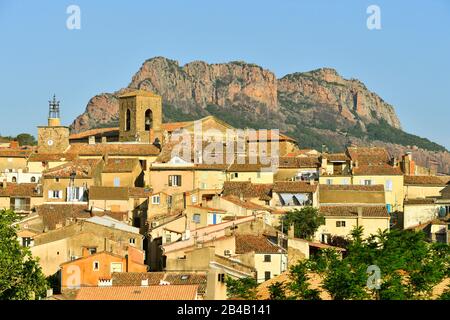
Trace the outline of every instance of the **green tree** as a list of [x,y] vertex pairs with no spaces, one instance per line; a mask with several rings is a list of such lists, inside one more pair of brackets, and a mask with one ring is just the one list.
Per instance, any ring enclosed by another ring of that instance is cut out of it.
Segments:
[[19,143],[20,146],[35,146],[37,143],[35,137],[27,133],[23,133],[18,135],[17,135],[16,139]]
[[256,300],[257,296],[256,292],[257,284],[256,280],[253,278],[232,279],[231,277],[227,277],[226,281],[227,291],[227,295],[229,299],[237,299],[252,300]]
[[18,219],[16,214],[9,210],[2,210],[0,213],[0,300],[23,300],[36,299],[45,295],[48,284],[37,261],[33,258],[29,249],[21,246],[17,238],[17,229],[11,225]]
[[284,223],[287,229],[293,225],[296,238],[311,239],[319,227],[319,226],[324,224],[325,221],[323,216],[319,214],[318,209],[311,206],[307,206],[299,210],[295,209],[287,213],[284,217]]
[[269,300],[287,300],[288,298],[286,294],[286,284],[283,282],[281,282],[277,281],[269,286],[269,292],[270,296]]
[[320,294],[319,290],[310,288],[309,277],[307,273],[309,269],[308,266],[308,261],[301,261],[295,265],[290,268],[290,276],[291,282],[289,288],[293,295],[294,299],[307,300],[320,300]]

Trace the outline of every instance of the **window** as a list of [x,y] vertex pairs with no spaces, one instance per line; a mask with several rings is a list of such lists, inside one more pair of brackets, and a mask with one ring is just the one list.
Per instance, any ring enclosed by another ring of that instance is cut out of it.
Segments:
[[168,234],[166,234],[165,237],[166,243],[171,243],[172,238],[170,233]]
[[22,239],[22,246],[25,247],[30,247],[31,243],[31,241],[32,241],[30,237],[25,237],[23,238]]
[[149,108],[145,113],[145,131],[150,131],[152,127],[153,121],[152,112]]
[[49,190],[48,198],[51,199],[62,199],[63,193],[61,190]]
[[345,185],[349,185],[349,180],[350,179],[346,178],[342,180],[342,184]]
[[367,185],[368,186],[372,185],[372,181],[370,180],[363,180],[362,183],[363,185]]
[[170,175],[169,178],[169,186],[181,186],[181,175]]
[[136,243],[136,239],[134,238],[130,238],[129,241],[130,244],[135,245]]
[[257,177],[258,179],[261,178],[261,172],[257,172]]
[[218,282],[223,283],[225,283],[225,274],[221,273],[223,274],[218,274]]
[[155,195],[153,196],[152,197],[152,204],[158,204],[159,206],[160,202],[160,195]]
[[58,177],[54,179],[56,180],[55,181],[58,183],[60,182],[60,178]]
[[16,177],[12,177],[12,182],[15,183],[17,182],[17,178]]
[[393,187],[393,183],[392,180],[387,180],[385,184],[385,190],[388,191],[392,191]]
[[90,255],[92,255],[96,253],[97,252],[97,248],[96,247],[92,247],[87,249]]
[[196,203],[197,201],[197,196],[196,195],[192,195],[191,197],[191,201],[192,203]]
[[114,187],[120,187],[120,178],[119,177],[115,177],[114,180]]
[[131,129],[131,113],[130,109],[127,109],[126,113],[125,126],[125,131],[130,131]]
[[271,272],[270,271],[266,271],[265,274],[265,281],[267,281],[271,279]]
[[93,271],[99,271],[99,262],[98,261],[94,261],[93,264]]
[[346,225],[346,221],[336,221],[336,227],[345,227]]
[[196,224],[200,224],[201,216],[200,214],[194,214],[193,217],[193,222]]
[[236,172],[235,174],[234,172],[232,176],[235,178],[238,178],[238,173]]
[[167,203],[168,207],[171,207],[172,205],[172,201],[173,197],[171,195],[167,197]]
[[36,177],[32,176],[34,177],[31,177],[31,181],[30,179],[31,183],[35,183],[36,181]]
[[326,184],[328,185],[332,185],[332,179],[326,179]]
[[271,262],[271,255],[264,255],[264,262]]

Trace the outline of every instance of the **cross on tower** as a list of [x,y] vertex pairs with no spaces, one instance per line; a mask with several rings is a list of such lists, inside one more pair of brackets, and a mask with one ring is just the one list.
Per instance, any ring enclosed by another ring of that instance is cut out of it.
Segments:
[[54,118],[52,119],[60,118],[60,109],[59,107],[60,103],[61,102],[56,100],[56,96],[54,94],[53,99],[54,100],[49,100],[49,118]]

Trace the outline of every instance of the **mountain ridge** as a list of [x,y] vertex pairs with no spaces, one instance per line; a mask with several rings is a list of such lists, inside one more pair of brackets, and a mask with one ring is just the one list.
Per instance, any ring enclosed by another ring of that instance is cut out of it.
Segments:
[[[74,133],[92,128],[117,124],[118,117],[118,95],[131,90],[138,89],[153,91],[163,97],[164,121],[194,120],[209,115],[214,115],[236,127],[275,128],[296,138],[302,147],[320,148],[322,144],[326,144],[330,150],[339,150],[351,143],[369,144],[382,143],[402,146],[407,150],[422,150],[423,156],[419,156],[419,162],[437,161],[440,170],[450,173],[450,155],[444,147],[425,139],[404,132],[394,107],[366,87],[364,83],[357,79],[345,79],[334,68],[321,68],[305,72],[296,72],[277,78],[273,72],[260,66],[242,61],[209,64],[203,61],[193,61],[180,66],[177,61],[161,57],[154,57],[145,61],[133,76],[128,86],[112,93],[103,93],[92,98],[89,102],[84,113],[74,120],[71,128]],[[441,156],[435,156],[440,152],[448,155]]]

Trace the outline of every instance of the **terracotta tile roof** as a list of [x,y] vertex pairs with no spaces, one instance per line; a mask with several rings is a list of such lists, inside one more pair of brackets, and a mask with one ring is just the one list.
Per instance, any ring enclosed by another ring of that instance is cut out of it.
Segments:
[[196,300],[198,285],[162,285],[160,286],[150,286],[146,287],[136,286],[110,287],[84,287],[80,288],[75,299],[78,300]]
[[194,122],[192,121],[186,121],[184,122],[179,122],[163,123],[162,125],[162,129],[169,132],[172,132],[178,129],[184,128],[189,126],[193,125]]
[[240,198],[236,196],[230,195],[226,196],[224,196],[221,198],[241,207],[250,210],[258,210],[269,211],[270,209],[260,205],[254,203],[250,201],[242,200],[240,200]]
[[262,200],[271,199],[271,191],[273,187],[273,184],[254,184],[249,181],[238,182],[236,181],[225,181],[223,187],[222,193],[224,196],[233,195],[239,197],[242,195],[245,198],[258,198]]
[[95,159],[79,159],[64,164],[51,169],[46,169],[43,173],[44,178],[70,178],[71,174],[75,172],[76,174],[76,178],[83,179],[92,178],[93,171],[94,171],[96,166],[100,163],[101,160]]
[[67,153],[77,154],[81,156],[102,156],[107,154],[111,156],[156,156],[161,152],[158,148],[152,144],[134,143],[107,143],[105,144],[97,144],[93,145],[85,144],[75,144],[71,146]]
[[152,195],[152,191],[151,189],[136,187],[129,187],[128,190],[128,194],[130,198],[147,198]]
[[[333,216],[354,217],[358,217],[358,206],[320,206],[319,212],[325,216]],[[362,212],[363,217],[389,217],[389,214],[385,206],[359,206],[363,209]]]
[[383,163],[388,163],[390,159],[389,158],[389,154],[386,149],[377,147],[347,147],[347,153],[350,157],[353,162],[357,161],[361,165],[367,165],[371,164],[373,165]]
[[140,165],[139,160],[137,159],[108,159],[108,161],[106,162],[102,172],[105,173],[128,173],[133,171],[136,167]]
[[201,205],[188,205],[188,207],[190,207],[206,211],[215,212],[220,212],[225,213],[228,211],[224,210],[215,208],[207,207],[205,207]]
[[34,150],[34,148],[27,148],[23,147],[25,148],[1,148],[0,151],[0,158],[4,157],[13,158],[28,158],[32,153]]
[[65,153],[51,154],[33,152],[30,156],[28,160],[30,162],[62,162],[75,160],[77,156],[76,154]]
[[280,248],[274,244],[270,242],[267,238],[263,236],[251,235],[235,235],[236,243],[236,251],[235,249],[236,254],[242,254],[252,252],[259,254],[273,254],[280,253]]
[[376,192],[380,192],[380,191],[384,192],[384,186],[382,185],[333,185],[321,184],[319,187],[320,190],[335,191],[355,191]]
[[148,280],[148,286],[160,285],[160,281],[164,281],[170,283],[170,285],[198,285],[198,293],[201,295],[205,294],[207,283],[207,272],[147,272],[143,273],[139,272],[124,272],[120,273],[112,273],[112,282],[113,286],[140,286],[142,280]]
[[116,131],[118,136],[119,134],[119,128],[117,127],[112,127],[110,128],[101,128],[93,129],[81,132],[75,134],[71,134],[69,137],[70,140],[74,140],[86,138],[92,136],[101,135],[109,133],[116,133]]
[[131,198],[148,198],[152,194],[152,190],[150,189],[134,187],[114,187],[94,186],[89,187],[89,200],[127,200]]
[[388,164],[380,164],[376,165],[357,165],[359,166],[352,169],[353,175],[403,175],[403,173],[399,167],[394,167]]
[[38,214],[42,219],[44,227],[48,227],[49,230],[53,230],[56,229],[56,224],[62,224],[63,226],[67,219],[87,219],[91,217],[91,214],[88,210],[88,205],[70,204],[42,204],[44,205],[37,206],[36,210]]
[[[270,293],[269,289],[271,285],[277,282],[287,284],[291,283],[290,274],[288,270],[276,277],[262,283],[257,287],[257,300],[270,300]],[[317,289],[319,292],[321,300],[332,300],[330,295],[322,288],[323,281],[322,277],[316,273],[307,273],[309,279],[308,282],[312,289]],[[288,289],[287,292],[288,294],[292,294]]]
[[308,157],[280,157],[279,160],[279,168],[318,168],[320,165],[319,158],[317,157],[310,156]]
[[269,165],[257,163],[256,164],[246,163],[241,164],[237,163],[232,163],[234,164],[229,165],[227,169],[227,172],[259,172],[264,170],[265,168],[266,170],[270,169],[270,163]]
[[37,187],[38,185],[39,184],[31,183],[23,183],[19,184],[15,183],[7,183],[5,188],[4,186],[3,188],[3,182],[0,188],[0,197],[41,197],[43,196],[42,192],[42,188],[41,187],[39,191]]
[[317,191],[318,184],[313,184],[312,186],[309,182],[299,181],[279,181],[274,183],[273,192],[282,193],[313,193]]
[[405,199],[404,201],[404,205],[418,205],[429,204],[433,204],[436,202],[435,199],[431,198],[418,198],[414,199]]
[[330,162],[337,162],[348,161],[351,159],[344,153],[333,153],[329,154],[325,154],[324,153],[323,158],[325,158]]
[[436,176],[413,176],[405,175],[404,180],[404,184],[407,185],[424,185],[441,186],[445,186],[445,184],[443,180]]

